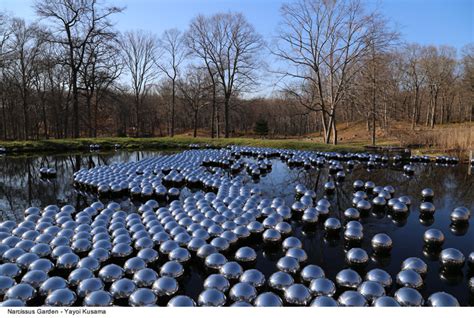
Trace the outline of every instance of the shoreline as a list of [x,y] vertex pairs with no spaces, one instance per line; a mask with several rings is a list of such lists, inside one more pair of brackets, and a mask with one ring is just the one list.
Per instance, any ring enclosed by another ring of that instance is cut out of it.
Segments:
[[[5,148],[4,155],[13,155],[47,153],[56,153],[74,151],[91,151],[90,144],[96,144],[100,146],[97,150],[112,150],[116,149],[135,150],[159,150],[188,149],[190,144],[208,145],[212,147],[223,147],[231,145],[293,149],[301,150],[347,152],[363,152],[368,150],[364,148],[370,143],[360,141],[354,142],[347,142],[336,145],[322,143],[306,139],[270,139],[248,138],[217,138],[177,136],[175,137],[153,137],[143,138],[121,137],[88,138],[68,139],[58,139],[15,141],[0,141],[0,148]],[[453,151],[428,148],[411,149],[413,155],[427,155],[434,156],[448,154],[452,155]],[[380,146],[399,146],[382,140],[377,144]],[[459,159],[466,162],[469,156],[467,152],[462,152]]]

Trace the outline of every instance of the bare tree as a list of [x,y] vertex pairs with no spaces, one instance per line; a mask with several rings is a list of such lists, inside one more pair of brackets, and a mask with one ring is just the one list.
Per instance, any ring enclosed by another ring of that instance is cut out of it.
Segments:
[[45,39],[35,24],[27,25],[24,20],[16,18],[12,22],[12,28],[11,41],[9,42],[11,54],[11,62],[9,70],[11,79],[17,84],[22,107],[23,119],[23,128],[24,140],[29,138],[30,119],[30,92],[32,89],[32,83],[41,51]]
[[187,105],[191,110],[193,114],[193,136],[197,137],[198,119],[200,110],[207,106],[209,103],[209,96],[211,95],[212,87],[212,82],[208,73],[205,67],[194,66],[190,68],[186,74],[185,78],[179,81],[178,84],[179,89]]
[[462,99],[466,101],[467,117],[470,122],[474,121],[473,120],[474,114],[474,44],[470,44],[465,46],[462,50],[462,64],[463,74],[462,78],[463,98]]
[[421,94],[423,88],[426,80],[425,74],[422,69],[421,62],[425,53],[425,49],[419,45],[415,44],[411,44],[406,46],[404,50],[400,54],[402,57],[402,61],[400,66],[402,69],[403,78],[402,83],[408,90],[413,92],[413,102],[411,116],[411,126],[413,131],[418,122],[420,114]]
[[76,139],[80,134],[79,107],[79,102],[78,79],[80,70],[83,65],[87,46],[93,36],[98,34],[111,32],[111,23],[108,18],[114,14],[122,11],[122,9],[114,6],[108,7],[101,6],[99,0],[36,0],[34,7],[37,15],[50,21],[54,26],[54,36],[53,41],[61,45],[64,49],[68,57],[67,64],[70,69],[70,82],[72,89],[73,111],[73,135]]
[[203,58],[211,76],[215,76],[223,92],[224,104],[225,138],[230,136],[230,123],[229,119],[231,99],[235,92],[245,90],[256,84],[256,71],[259,67],[259,55],[263,42],[260,36],[242,14],[238,13],[226,13],[206,17],[201,15],[192,20],[188,33],[188,42],[191,49],[199,56]]
[[371,27],[376,16],[374,13],[367,14],[359,0],[351,0],[347,1],[335,0],[330,1],[322,0],[299,0],[294,3],[283,5],[281,9],[283,21],[276,46],[273,52],[278,58],[286,62],[290,66],[279,72],[285,79],[303,81],[302,87],[312,87],[316,89],[318,98],[313,101],[309,107],[310,110],[320,112],[325,136],[325,142],[329,144],[332,133],[333,144],[337,144],[336,114],[338,108],[343,100],[348,87],[358,70],[359,62],[370,50],[370,43],[378,43],[378,39],[371,32]]
[[428,110],[426,114],[426,125],[434,128],[437,116],[440,93],[452,83],[456,64],[455,56],[457,51],[453,48],[444,46],[439,48],[431,46],[427,48],[426,55],[422,62],[423,69],[426,75],[426,79],[430,97],[430,102]]
[[172,87],[172,91],[170,127],[169,135],[173,137],[175,133],[175,119],[176,97],[176,82],[179,75],[180,68],[188,54],[188,50],[186,46],[183,34],[176,29],[165,30],[159,42],[159,46],[163,53],[157,61],[157,67],[168,77],[171,82]]
[[139,31],[125,33],[120,41],[123,54],[124,64],[131,78],[131,85],[134,98],[135,114],[135,122],[136,136],[140,135],[141,127],[141,116],[140,109],[149,87],[152,81],[158,77],[154,66],[157,56],[157,41],[154,35],[140,31]]
[[90,137],[97,137],[99,110],[99,104],[109,89],[121,74],[123,68],[120,57],[120,52],[115,34],[101,34],[92,38],[87,45],[85,56],[85,61],[80,73],[81,79],[82,90],[85,96],[86,102],[87,124]]
[[202,60],[208,72],[212,85],[212,103],[211,126],[211,138],[215,138],[217,130],[217,137],[219,137],[219,122],[217,119],[217,115],[219,111],[217,103],[217,73],[207,48],[210,43],[209,42],[210,35],[206,33],[210,28],[208,25],[208,19],[201,15],[192,20],[188,31],[186,32],[185,37],[186,44],[190,50],[191,54]]

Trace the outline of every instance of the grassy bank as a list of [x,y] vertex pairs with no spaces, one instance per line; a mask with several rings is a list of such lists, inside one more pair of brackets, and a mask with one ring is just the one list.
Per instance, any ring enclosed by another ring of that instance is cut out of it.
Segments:
[[56,139],[32,141],[12,141],[0,142],[0,147],[5,147],[8,153],[29,153],[51,151],[60,152],[89,150],[89,144],[99,144],[102,149],[113,149],[117,143],[123,149],[155,149],[160,150],[186,148],[191,144],[195,143],[202,144],[208,144],[221,147],[229,145],[234,145],[279,148],[327,151],[363,151],[363,147],[366,143],[361,142],[347,143],[339,145],[327,145],[306,139],[264,139],[244,138],[214,139],[201,137],[195,138],[184,136],[177,136],[173,138],[168,137],[152,138],[91,138],[69,139]]

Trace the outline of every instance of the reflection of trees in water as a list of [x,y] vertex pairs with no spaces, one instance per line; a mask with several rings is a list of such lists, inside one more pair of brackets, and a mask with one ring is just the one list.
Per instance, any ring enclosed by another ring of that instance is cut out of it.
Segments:
[[[351,205],[352,195],[352,184],[355,180],[372,181],[377,185],[385,186],[390,184],[396,189],[395,196],[408,195],[414,200],[418,201],[422,189],[429,187],[435,191],[435,205],[439,208],[450,206],[451,207],[462,205],[473,208],[474,200],[474,178],[466,173],[467,169],[464,165],[459,165],[447,167],[430,164],[416,164],[416,174],[410,177],[404,175],[402,166],[388,166],[384,168],[377,168],[369,171],[361,165],[356,166],[352,171],[347,171],[345,180],[337,183],[335,194],[329,197],[335,211],[341,213]],[[284,163],[279,160],[272,160],[272,171],[261,178],[259,184],[265,193],[271,197],[279,196],[283,197],[290,203],[295,194],[294,189],[295,184],[303,184],[308,188],[316,191],[318,199],[324,197],[324,183],[333,179],[329,174],[327,168],[319,169],[290,168]]]
[[[39,206],[43,207],[49,204],[71,204],[79,208],[85,206],[91,199],[77,193],[72,186],[73,173],[82,168],[89,169],[99,165],[107,165],[119,162],[137,161],[155,154],[157,152],[129,152],[122,151],[101,153],[95,152],[80,154],[60,154],[18,157],[0,157],[0,220],[13,217],[19,220],[23,218],[23,209],[32,206]],[[57,172],[56,178],[46,179],[40,177],[39,171],[40,167],[48,167],[55,168]]]

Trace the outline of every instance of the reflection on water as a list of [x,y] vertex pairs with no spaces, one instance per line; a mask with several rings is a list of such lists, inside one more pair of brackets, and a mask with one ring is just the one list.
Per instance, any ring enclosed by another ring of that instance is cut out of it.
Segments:
[[[73,173],[82,168],[92,168],[98,165],[106,165],[119,162],[137,161],[152,155],[158,154],[158,152],[138,151],[132,152],[118,151],[116,152],[98,152],[67,154],[42,155],[15,157],[6,156],[0,157],[0,222],[7,219],[22,220],[25,208],[33,206],[42,207],[51,204],[63,205],[67,203],[73,205],[77,208],[82,208],[92,201],[94,197],[76,192],[72,185]],[[41,177],[39,171],[40,167],[48,167],[55,168],[58,176],[48,179]]]
[[[338,184],[335,194],[328,198],[332,203],[331,215],[341,217],[344,210],[351,206],[353,180],[357,179],[374,181],[378,185],[392,185],[396,191],[396,196],[409,195],[413,200],[407,220],[392,220],[384,211],[364,217],[361,222],[364,226],[364,239],[361,246],[372,256],[369,264],[361,274],[375,267],[382,268],[390,273],[394,279],[400,270],[401,262],[406,258],[414,256],[422,258],[429,266],[422,293],[427,298],[431,293],[443,290],[456,296],[462,305],[473,304],[467,287],[469,278],[474,274],[465,267],[462,273],[443,273],[439,266],[438,255],[439,251],[426,250],[423,245],[423,233],[429,228],[439,228],[446,236],[444,247],[454,247],[460,250],[467,256],[474,248],[473,216],[467,226],[459,227],[451,225],[449,215],[453,208],[464,205],[474,212],[474,176],[468,174],[466,165],[446,166],[417,164],[415,176],[409,178],[403,174],[402,166],[391,165],[369,171],[359,164],[353,171],[346,171],[346,180]],[[21,220],[23,216],[23,210],[30,206],[44,206],[50,204],[74,204],[78,210],[96,199],[92,194],[77,193],[72,186],[72,174],[79,169],[118,162],[135,161],[158,154],[157,152],[133,152],[119,151],[107,153],[65,154],[23,157],[0,157],[0,220],[10,219]],[[282,196],[290,205],[294,197],[294,186],[299,183],[315,190],[319,198],[323,197],[323,184],[329,179],[328,168],[307,170],[300,168],[290,168],[279,160],[272,160],[272,170],[257,182],[268,197]],[[334,279],[338,271],[346,267],[344,260],[346,248],[342,239],[325,237],[320,223],[317,228],[307,229],[295,220],[292,224],[296,235],[300,238],[309,257],[308,263],[319,264],[325,271],[328,278]],[[276,270],[276,262],[283,252],[272,250],[266,250],[259,241],[251,243],[258,253],[257,268],[268,277]],[[427,187],[434,189],[436,212],[433,219],[421,219],[418,211],[421,190]],[[373,254],[370,245],[371,236],[381,232],[386,233],[392,238],[394,245],[391,255],[382,257]],[[191,270],[184,288],[185,293],[196,298],[202,289],[202,280],[206,277],[198,270]],[[53,167],[58,171],[55,179],[48,180],[40,178],[39,169],[44,166]]]

